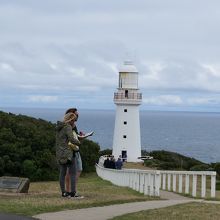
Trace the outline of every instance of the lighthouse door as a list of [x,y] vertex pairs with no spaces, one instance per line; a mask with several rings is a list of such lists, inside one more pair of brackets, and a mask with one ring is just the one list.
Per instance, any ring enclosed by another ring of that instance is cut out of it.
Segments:
[[127,161],[127,151],[122,151],[122,158],[123,162]]

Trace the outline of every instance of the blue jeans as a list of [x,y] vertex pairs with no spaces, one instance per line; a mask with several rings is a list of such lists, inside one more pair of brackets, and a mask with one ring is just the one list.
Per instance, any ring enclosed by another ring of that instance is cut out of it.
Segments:
[[76,192],[76,171],[75,162],[75,158],[72,158],[72,160],[70,164],[60,164],[60,174],[59,179],[60,187],[62,192],[65,192],[65,179],[67,168],[69,169],[69,173],[71,181],[71,192]]

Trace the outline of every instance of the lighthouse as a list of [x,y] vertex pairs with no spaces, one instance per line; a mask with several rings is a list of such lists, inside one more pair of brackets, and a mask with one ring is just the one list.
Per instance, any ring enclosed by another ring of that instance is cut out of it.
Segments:
[[119,69],[119,79],[117,92],[114,93],[114,102],[116,105],[116,109],[115,124],[113,140],[113,154],[116,159],[120,156],[122,157],[123,161],[132,162],[137,162],[141,161],[137,158],[141,156],[141,148],[140,127],[139,110],[139,106],[142,101],[142,95],[139,91],[138,84],[138,70],[131,61],[126,61]]

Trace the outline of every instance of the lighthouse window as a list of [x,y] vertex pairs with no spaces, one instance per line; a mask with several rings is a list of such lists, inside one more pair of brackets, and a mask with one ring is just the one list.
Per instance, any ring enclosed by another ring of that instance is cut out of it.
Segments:
[[124,121],[124,125],[128,124],[127,123],[127,121]]
[[124,112],[127,112],[127,109],[124,109]]
[[128,90],[125,90],[125,98],[128,98]]
[[126,138],[128,136],[124,135],[123,134],[123,138]]

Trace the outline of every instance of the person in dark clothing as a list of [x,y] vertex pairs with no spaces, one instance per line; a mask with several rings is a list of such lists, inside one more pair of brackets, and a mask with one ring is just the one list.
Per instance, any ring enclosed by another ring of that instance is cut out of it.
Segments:
[[115,169],[115,160],[114,156],[112,156],[109,163],[109,168],[114,169]]
[[110,161],[108,157],[104,162],[104,167],[106,168],[110,168]]
[[123,163],[120,157],[119,157],[115,164],[116,169],[122,169]]

